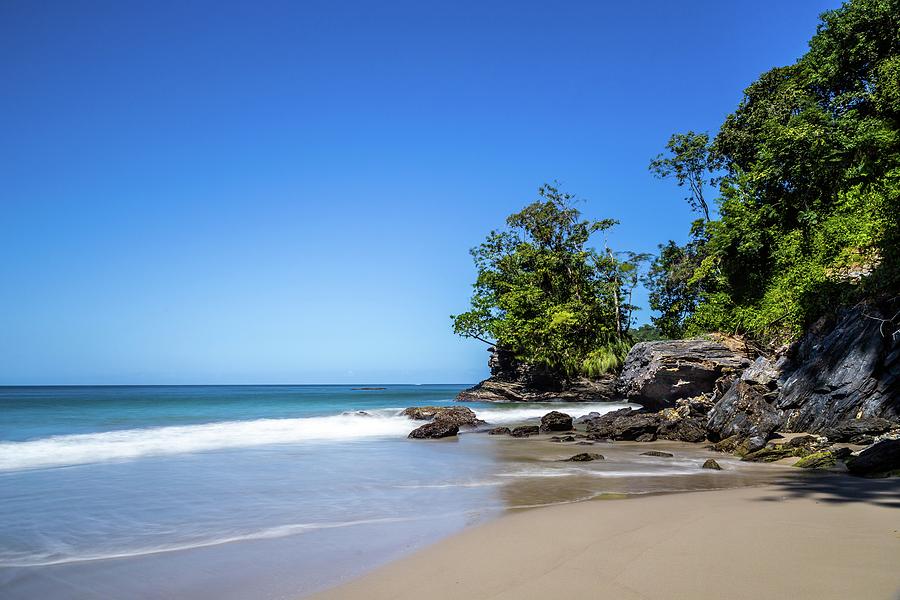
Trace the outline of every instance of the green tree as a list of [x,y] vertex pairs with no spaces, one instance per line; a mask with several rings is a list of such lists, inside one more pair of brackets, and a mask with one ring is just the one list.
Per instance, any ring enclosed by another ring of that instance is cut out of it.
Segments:
[[702,213],[706,221],[710,220],[709,206],[704,195],[704,187],[715,184],[716,180],[713,175],[717,168],[717,160],[711,149],[708,134],[689,131],[683,134],[677,133],[672,135],[666,146],[667,153],[661,153],[650,163],[649,168],[654,175],[661,179],[674,178],[680,187],[687,186],[691,193],[685,199],[694,210]]
[[544,185],[538,191],[540,199],[508,217],[506,228],[491,232],[483,243],[471,251],[478,273],[469,311],[452,317],[455,333],[496,345],[511,352],[521,361],[569,376],[583,371],[584,360],[594,351],[613,348],[617,357],[627,344],[632,312],[631,292],[637,283],[640,262],[647,257],[628,253],[622,258],[607,248],[600,252],[589,246],[592,235],[610,230],[617,222],[611,219],[585,220],[574,206],[575,197],[551,185]]
[[[658,176],[674,176],[680,184],[694,186],[711,167],[719,175],[718,219],[707,223],[705,240],[696,248],[667,245],[650,271],[651,306],[663,312],[659,327],[686,335],[712,329],[743,332],[776,343],[793,338],[822,314],[863,298],[895,297],[900,285],[897,257],[900,253],[900,60],[900,0],[849,0],[839,9],[825,13],[805,55],[794,64],[768,71],[746,89],[738,108],[728,116],[712,142],[689,132],[670,139],[668,158],[659,157],[650,166]],[[692,194],[692,205],[702,207],[696,194]]]

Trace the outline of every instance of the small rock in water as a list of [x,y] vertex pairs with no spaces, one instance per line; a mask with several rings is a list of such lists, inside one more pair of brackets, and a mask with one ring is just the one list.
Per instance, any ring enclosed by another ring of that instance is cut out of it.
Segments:
[[722,470],[721,466],[715,460],[710,458],[705,461],[702,466],[703,469]]
[[528,437],[532,435],[537,435],[539,432],[539,426],[520,426],[513,429],[510,434],[514,437]]
[[508,435],[512,432],[509,427],[497,427],[490,430],[489,433],[491,435]]
[[541,430],[546,431],[569,431],[573,429],[573,421],[571,416],[558,411],[552,411],[541,417]]
[[604,456],[600,454],[594,453],[581,453],[564,460],[564,461],[569,462],[584,462],[596,460],[604,460]]
[[584,445],[588,446],[590,445],[594,445],[594,442],[588,441],[580,441],[575,444],[577,445]]
[[647,451],[640,454],[643,456],[666,457],[673,457],[674,455],[670,453],[666,452],[658,451]]
[[440,421],[434,421],[425,424],[411,432],[407,437],[411,439],[431,439],[456,436],[459,432],[459,428],[456,424]]

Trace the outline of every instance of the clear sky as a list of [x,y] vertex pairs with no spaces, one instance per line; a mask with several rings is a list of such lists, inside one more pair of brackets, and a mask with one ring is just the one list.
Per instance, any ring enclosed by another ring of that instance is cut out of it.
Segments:
[[555,180],[585,199],[586,216],[621,220],[609,241],[614,248],[649,252],[668,238],[684,240],[691,217],[675,184],[653,180],[646,167],[674,130],[715,130],[740,99],[742,89],[766,69],[796,61],[815,29],[819,12],[839,5],[836,0],[581,2],[439,2],[253,1],[121,2],[4,0],[0,13],[0,384],[165,383],[473,382],[487,375],[485,345],[453,337],[448,315],[465,310],[475,272],[467,251],[509,214],[532,200],[540,183]]

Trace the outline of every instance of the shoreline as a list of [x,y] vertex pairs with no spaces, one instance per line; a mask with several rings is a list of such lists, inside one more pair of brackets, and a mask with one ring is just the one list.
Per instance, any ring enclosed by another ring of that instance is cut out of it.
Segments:
[[772,484],[715,490],[651,494],[623,499],[600,499],[514,511],[463,531],[362,576],[305,598],[320,600],[435,598],[542,598],[561,594],[598,599],[729,598],[790,597],[794,599],[897,598],[900,590],[900,479],[861,479],[844,475],[799,473]]

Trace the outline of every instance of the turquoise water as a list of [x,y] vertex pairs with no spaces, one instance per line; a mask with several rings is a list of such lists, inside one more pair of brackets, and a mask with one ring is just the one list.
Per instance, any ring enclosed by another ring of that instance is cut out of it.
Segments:
[[[318,589],[499,512],[516,503],[508,484],[520,485],[530,460],[511,460],[492,436],[473,432],[447,441],[424,442],[405,439],[417,424],[398,414],[403,407],[450,404],[462,385],[389,386],[382,391],[357,391],[345,386],[0,387],[0,596],[11,598],[291,597]],[[549,405],[468,404],[491,425],[525,423],[549,411]],[[576,415],[619,408],[621,404],[557,405]]]

